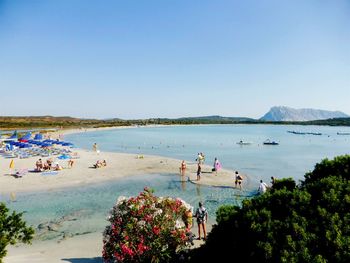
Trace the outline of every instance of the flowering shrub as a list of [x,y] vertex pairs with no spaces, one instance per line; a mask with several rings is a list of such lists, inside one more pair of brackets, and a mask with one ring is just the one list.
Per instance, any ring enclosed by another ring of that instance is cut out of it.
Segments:
[[186,210],[191,209],[191,206],[179,199],[157,197],[153,195],[153,191],[147,188],[136,197],[132,197],[128,199],[124,197],[119,197],[108,219],[111,224],[107,226],[104,232],[103,247],[103,258],[105,262],[167,262],[173,259],[176,253],[184,249],[188,246],[188,231],[184,224]]

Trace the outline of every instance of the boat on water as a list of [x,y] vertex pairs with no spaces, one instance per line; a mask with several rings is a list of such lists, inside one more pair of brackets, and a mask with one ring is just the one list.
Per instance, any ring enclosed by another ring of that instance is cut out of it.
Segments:
[[337,135],[350,135],[350,132],[337,132]]
[[269,139],[265,141],[262,143],[265,145],[279,145],[279,143],[275,141],[270,141]]
[[322,135],[322,133],[318,132],[307,132],[293,131],[286,131],[289,133],[300,135]]
[[242,140],[236,143],[239,145],[248,145],[252,144],[252,142],[242,141]]
[[306,132],[292,131],[286,131],[289,133],[301,135],[306,135],[307,133]]

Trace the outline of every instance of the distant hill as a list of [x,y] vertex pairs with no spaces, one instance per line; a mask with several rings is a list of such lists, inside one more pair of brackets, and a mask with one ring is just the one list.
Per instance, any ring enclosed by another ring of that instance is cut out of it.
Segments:
[[34,128],[32,127],[39,128],[44,127],[48,128],[71,127],[100,127],[111,126],[128,125],[124,121],[120,120],[106,121],[94,119],[85,119],[69,117],[64,117],[42,116],[0,116],[0,129],[17,128]]
[[215,115],[213,116],[185,117],[172,119],[170,118],[155,118],[132,120],[125,120],[117,118],[100,120],[101,119],[86,119],[67,117],[39,116],[8,116],[4,117],[0,116],[0,130],[17,129],[46,128],[81,128],[126,126],[137,125],[137,126],[152,125],[185,125],[208,124],[272,124],[277,125],[281,124],[316,125],[346,126],[350,126],[350,117],[346,118],[332,118],[323,120],[303,121],[287,121],[265,120],[261,119],[259,120],[243,117],[224,117]]
[[339,118],[346,118],[350,116],[342,112],[338,111],[330,111],[314,109],[296,109],[288,107],[282,106],[276,106],[271,108],[269,112],[264,115],[260,120],[267,121],[306,121],[321,120]]
[[319,120],[304,122],[304,123],[308,125],[320,125],[337,126],[350,126],[350,118],[333,118],[335,119]]
[[207,116],[193,117],[186,117],[175,119],[180,121],[187,120],[194,120],[203,121],[222,122],[244,122],[255,121],[255,120],[250,118],[244,117],[226,117],[215,115],[211,116]]

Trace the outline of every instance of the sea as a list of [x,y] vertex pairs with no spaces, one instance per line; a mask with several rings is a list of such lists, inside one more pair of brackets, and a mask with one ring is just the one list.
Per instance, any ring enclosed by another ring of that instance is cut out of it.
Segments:
[[[203,153],[205,157],[205,163],[210,165],[214,163],[214,158],[218,158],[224,169],[235,171],[245,174],[249,177],[249,183],[241,190],[228,187],[220,187],[200,186],[181,179],[177,172],[165,174],[148,174],[119,179],[113,182],[95,184],[90,186],[78,187],[47,191],[17,194],[15,202],[8,196],[0,196],[0,200],[6,203],[10,209],[22,212],[26,221],[36,229],[36,242],[55,239],[59,241],[69,237],[91,233],[102,232],[108,223],[106,219],[110,210],[119,196],[135,196],[146,186],[153,188],[156,196],[165,196],[178,197],[184,200],[195,208],[200,200],[208,209],[210,222],[215,224],[215,213],[219,206],[227,204],[240,205],[244,199],[254,196],[260,180],[269,183],[271,175],[277,178],[291,177],[298,182],[303,179],[305,174],[313,169],[315,164],[326,158],[331,159],[339,155],[350,154],[350,135],[338,135],[338,133],[350,133],[350,127],[309,126],[289,125],[190,125],[188,126],[163,126],[137,127],[96,131],[82,132],[65,136],[64,140],[74,143],[75,147],[92,150],[92,145],[96,142],[100,151],[130,153],[137,155],[155,155],[179,159],[179,166],[182,159],[194,163],[198,153]],[[278,145],[263,145],[266,140],[278,142]],[[237,144],[241,141],[250,143],[245,145]],[[303,133],[299,134],[291,133],[291,131]]]

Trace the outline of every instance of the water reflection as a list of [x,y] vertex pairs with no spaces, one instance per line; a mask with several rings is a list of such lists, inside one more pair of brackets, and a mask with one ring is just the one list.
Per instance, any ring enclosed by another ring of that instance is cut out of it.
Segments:
[[199,200],[204,201],[202,200],[201,191],[201,185],[197,184],[196,185],[196,190],[197,196]]
[[186,191],[186,177],[185,176],[181,176],[181,187],[182,191]]

